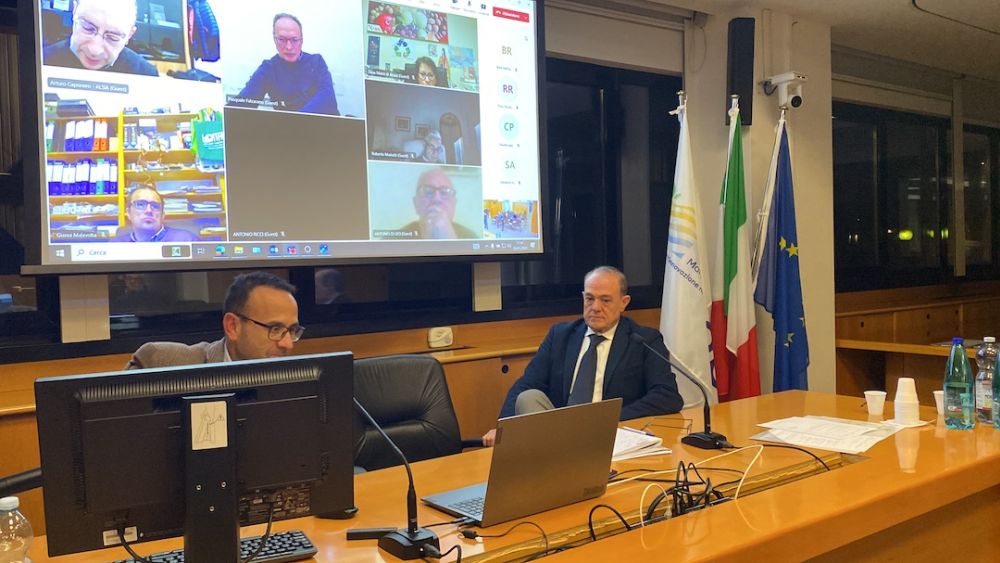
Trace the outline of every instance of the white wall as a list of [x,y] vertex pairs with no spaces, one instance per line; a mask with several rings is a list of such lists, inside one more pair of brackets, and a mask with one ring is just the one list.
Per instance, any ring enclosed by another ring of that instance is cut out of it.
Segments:
[[557,5],[547,4],[545,10],[545,33],[546,49],[549,54],[571,59],[627,68],[632,68],[677,75],[682,72],[683,37],[679,20],[661,21],[621,14],[615,14],[585,6],[573,6],[566,2],[561,2]]

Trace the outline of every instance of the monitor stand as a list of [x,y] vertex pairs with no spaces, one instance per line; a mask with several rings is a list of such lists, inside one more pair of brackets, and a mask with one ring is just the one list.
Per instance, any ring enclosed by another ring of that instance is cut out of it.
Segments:
[[235,397],[233,393],[183,397],[182,425],[185,435],[185,503],[184,550],[186,563],[239,563],[240,557],[239,517],[236,475],[237,471]]

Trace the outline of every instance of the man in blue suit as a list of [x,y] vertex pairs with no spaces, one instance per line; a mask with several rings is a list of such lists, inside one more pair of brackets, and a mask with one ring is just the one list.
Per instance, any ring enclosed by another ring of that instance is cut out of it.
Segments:
[[[674,376],[665,362],[632,338],[633,332],[666,357],[668,353],[658,330],[641,326],[621,315],[631,300],[627,290],[627,280],[622,272],[610,266],[600,266],[585,275],[583,297],[584,305],[583,318],[572,322],[556,324],[551,328],[522,376],[511,388],[500,413],[503,417],[619,397],[623,399],[621,420],[678,412],[683,405]],[[495,429],[483,436],[484,445],[494,445]]]

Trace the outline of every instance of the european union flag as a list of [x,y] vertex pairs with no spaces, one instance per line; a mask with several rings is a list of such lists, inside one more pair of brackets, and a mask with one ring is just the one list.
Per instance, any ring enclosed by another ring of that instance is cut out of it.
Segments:
[[775,184],[769,214],[765,241],[754,299],[772,314],[775,333],[775,345],[773,390],[808,389],[807,368],[809,361],[800,276],[799,253],[793,195],[793,187],[787,131],[782,122],[775,174]]

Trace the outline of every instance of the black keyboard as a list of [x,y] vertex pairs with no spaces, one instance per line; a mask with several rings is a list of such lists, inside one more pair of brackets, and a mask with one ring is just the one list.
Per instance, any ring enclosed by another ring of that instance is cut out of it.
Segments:
[[[270,536],[264,549],[253,559],[253,563],[285,563],[309,559],[317,554],[317,550],[303,532],[296,530],[275,533]],[[182,549],[154,554],[144,557],[152,563],[184,563],[184,554]],[[259,536],[240,539],[240,557],[241,561],[249,557],[258,547],[260,540]],[[137,563],[133,558],[118,560],[112,563]]]

